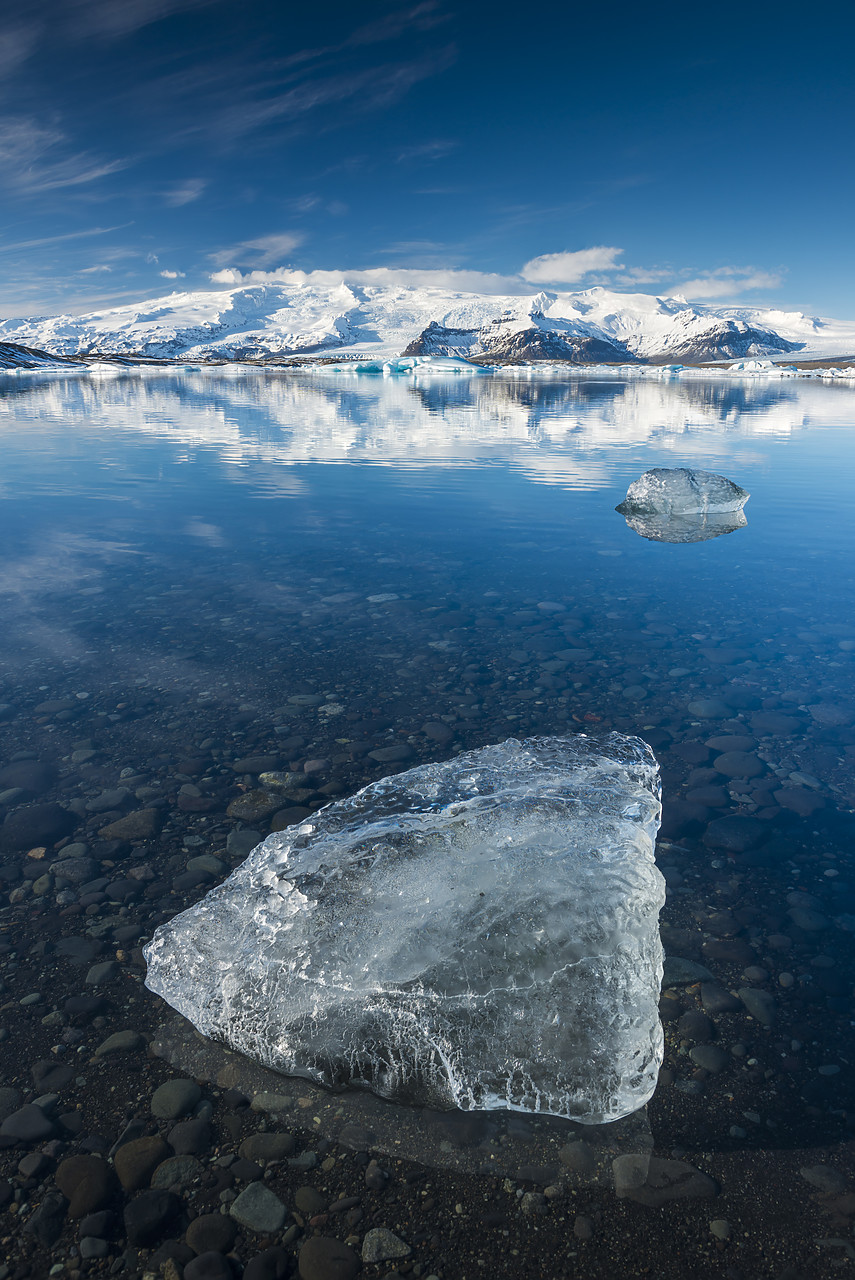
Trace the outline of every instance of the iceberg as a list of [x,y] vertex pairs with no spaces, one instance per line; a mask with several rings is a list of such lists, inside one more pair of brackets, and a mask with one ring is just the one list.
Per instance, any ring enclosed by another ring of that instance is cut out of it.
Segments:
[[653,858],[661,808],[657,763],[646,742],[616,733],[511,740],[383,779],[262,842],[233,874],[199,903],[159,928],[145,950],[148,986],[202,1032],[264,1066],[332,1087],[366,1088],[380,1097],[437,1108],[548,1113],[590,1125],[615,1120],[642,1107],[655,1089],[664,1043],[657,1010],[663,960],[657,924],[665,886]]
[[732,532],[747,525],[745,513],[741,510],[730,512],[686,514],[668,516],[656,515],[625,514],[626,524],[636,533],[647,540],[672,543],[694,543],[713,539]]
[[741,511],[750,494],[727,478],[710,472],[685,468],[653,468],[631,483],[624,501],[614,509],[625,516],[660,516],[668,518],[675,516],[706,515]]

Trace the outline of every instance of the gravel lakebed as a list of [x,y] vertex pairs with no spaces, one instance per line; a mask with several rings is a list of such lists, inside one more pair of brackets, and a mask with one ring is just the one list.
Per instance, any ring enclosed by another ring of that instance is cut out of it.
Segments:
[[[276,616],[255,621],[242,646],[240,612],[212,579],[206,600],[220,620],[216,646],[201,594],[177,635],[160,598],[155,628],[139,572],[117,581],[108,616],[96,594],[77,599],[79,636],[106,624],[112,646],[92,658],[29,659],[23,632],[0,689],[0,1280],[48,1276],[164,1277],[168,1280],[345,1280],[349,1277],[694,1277],[793,1280],[842,1275],[855,1261],[855,1145],[852,1072],[854,715],[838,691],[855,647],[855,629],[795,622],[777,664],[717,615],[691,639],[662,611],[642,613],[630,601],[526,599],[497,589],[471,603],[442,595],[407,596],[386,565],[373,585],[355,593],[330,578],[306,581],[288,620],[296,640],[283,659]],[[233,1055],[211,1056],[188,1030],[182,1058],[172,1012],[145,989],[142,946],[158,925],[207,893],[263,838],[382,775],[507,737],[613,728],[644,735],[662,764],[665,810],[657,857],[669,889],[661,924],[667,960],[661,1003],[667,1050],[658,1088],[641,1121],[649,1138],[621,1155],[619,1137],[573,1127],[503,1133],[477,1117],[413,1116],[414,1136],[372,1129],[358,1103],[282,1077],[261,1078]],[[222,635],[234,637],[234,654],[221,660]]]

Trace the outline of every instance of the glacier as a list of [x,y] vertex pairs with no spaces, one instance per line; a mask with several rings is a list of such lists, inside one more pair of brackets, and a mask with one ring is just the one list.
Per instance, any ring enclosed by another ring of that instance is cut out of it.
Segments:
[[657,1006],[663,966],[657,916],[664,901],[664,882],[653,859],[661,808],[657,763],[642,740],[614,733],[510,740],[383,779],[261,843],[229,878],[193,907],[159,927],[146,949],[147,985],[204,1034],[275,1070],[333,1087],[358,1087],[398,1101],[466,1111],[500,1109],[557,1115],[591,1125],[617,1119],[642,1107],[655,1089],[664,1044]]
[[708,306],[681,298],[611,291],[598,286],[577,292],[478,294],[438,284],[392,284],[382,276],[343,271],[339,273],[286,273],[281,282],[182,292],[120,305],[85,314],[0,319],[0,340],[70,357],[108,356],[148,360],[282,362],[351,358],[383,362],[403,356],[440,355],[494,363],[561,361],[563,365],[602,363],[632,365],[748,361],[798,351],[800,357],[849,356],[855,349],[855,324],[760,308]]

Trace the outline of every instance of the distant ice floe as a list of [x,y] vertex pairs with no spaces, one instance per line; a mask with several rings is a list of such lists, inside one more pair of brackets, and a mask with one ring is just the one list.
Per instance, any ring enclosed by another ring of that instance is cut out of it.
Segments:
[[385,359],[346,361],[318,366],[319,371],[325,374],[332,374],[396,376],[465,374],[470,375],[486,372],[478,366],[460,357],[426,355]]

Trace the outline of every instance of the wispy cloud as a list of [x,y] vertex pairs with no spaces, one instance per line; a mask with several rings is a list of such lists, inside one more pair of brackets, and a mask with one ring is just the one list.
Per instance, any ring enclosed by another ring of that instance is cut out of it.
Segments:
[[44,28],[42,23],[32,20],[8,21],[4,15],[4,27],[0,36],[0,78],[5,78],[15,73],[30,57],[38,43]]
[[66,135],[56,126],[44,125],[33,117],[7,116],[0,118],[0,173],[6,186],[21,194],[31,195],[61,188],[88,184],[125,168],[130,161],[124,159],[107,160],[85,151],[68,152]]
[[401,163],[418,162],[430,163],[443,158],[457,148],[458,144],[454,139],[434,139],[406,146],[400,149],[396,156],[396,160]]
[[146,26],[179,14],[199,11],[214,4],[218,0],[63,0],[57,5],[54,0],[36,0],[35,11],[43,13],[80,39],[92,39],[109,40],[124,37]]
[[112,267],[103,263],[80,269],[77,274],[84,275],[104,273],[112,272]]
[[615,260],[623,254],[623,250],[615,247],[597,246],[585,249],[542,255],[531,260],[522,267],[521,275],[530,282],[548,284],[577,283],[591,273],[610,269],[615,266]]
[[198,200],[203,194],[208,184],[206,180],[201,178],[191,178],[174,185],[163,192],[162,197],[165,203],[171,207],[180,207]]
[[186,273],[168,269],[162,269],[159,274],[162,278],[170,279],[185,278]]
[[756,290],[776,289],[783,283],[783,273],[758,270],[748,267],[738,267],[726,266],[689,280],[684,280],[679,283],[679,292],[688,298],[717,299]]
[[244,241],[230,247],[219,250],[209,255],[215,266],[222,267],[228,264],[244,264],[263,268],[279,262],[288,256],[302,243],[304,238],[301,234],[292,232],[281,232]]
[[0,252],[8,252],[42,247],[79,239],[104,235],[114,231],[125,229],[133,223],[125,223],[110,227],[95,227],[57,235],[5,243],[0,240]]

